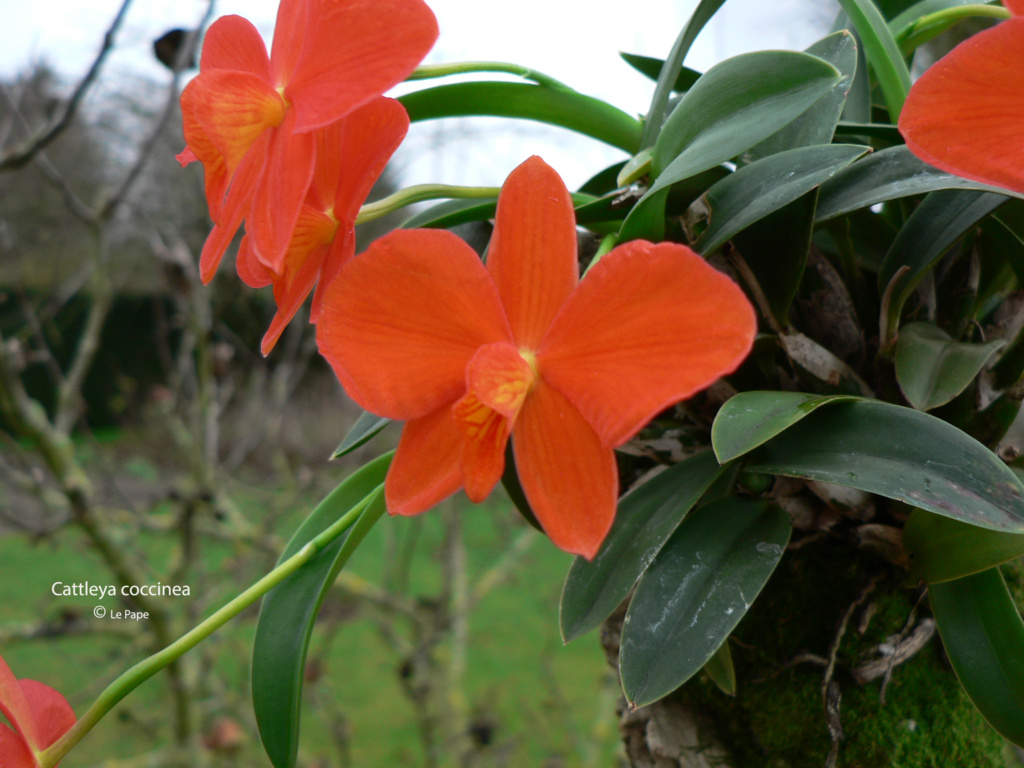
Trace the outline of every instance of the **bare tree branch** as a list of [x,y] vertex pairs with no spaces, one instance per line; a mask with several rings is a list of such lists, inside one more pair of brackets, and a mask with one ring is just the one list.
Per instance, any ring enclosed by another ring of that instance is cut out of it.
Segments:
[[122,22],[132,0],[124,0],[110,27],[106,31],[100,51],[66,103],[60,115],[40,132],[19,146],[5,153],[0,159],[0,171],[17,169],[23,167],[70,125],[86,92],[98,75],[101,67],[113,45],[114,37]]

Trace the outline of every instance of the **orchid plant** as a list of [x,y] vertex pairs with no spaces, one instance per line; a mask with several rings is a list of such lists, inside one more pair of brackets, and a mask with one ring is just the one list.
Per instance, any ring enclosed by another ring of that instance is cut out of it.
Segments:
[[[1024,67],[1024,2],[972,5],[954,0],[844,0],[835,31],[803,52],[769,51],[737,56],[700,73],[683,66],[692,43],[725,0],[702,0],[666,60],[624,57],[653,80],[651,108],[640,120],[523,66],[487,61],[418,67],[438,35],[435,19],[421,0],[282,0],[271,55],[247,20],[226,16],[208,29],[199,74],[181,94],[186,147],[179,160],[203,163],[212,229],[202,254],[201,273],[208,282],[244,223],[236,271],[252,287],[272,286],[279,311],[262,343],[266,355],[310,292],[319,348],[350,397],[366,411],[335,454],[346,454],[394,421],[404,422],[398,448],[357,470],[315,509],[288,545],[277,568],[168,649],[124,673],[76,723],[55,693],[15,679],[0,661],[0,704],[18,733],[0,728],[0,752],[20,768],[54,766],[126,693],[263,596],[252,661],[253,704],[266,751],[276,768],[296,764],[305,652],[326,591],[368,530],[384,515],[421,514],[460,489],[478,503],[501,481],[524,516],[575,558],[565,582],[559,622],[568,641],[603,624],[616,649],[625,701],[631,711],[663,700],[702,674],[737,699],[760,642],[750,630],[760,592],[801,552],[828,546],[828,559],[864,567],[854,608],[883,583],[894,593],[923,587],[954,674],[987,723],[1010,743],[1024,745],[1024,626],[1000,567],[1024,554],[1024,465],[1013,429],[1024,393],[1024,119],[1016,94]],[[544,160],[531,156],[493,188],[417,187],[365,205],[369,191],[413,121],[475,115],[545,121],[622,149],[623,159],[572,193]],[[820,687],[824,736],[794,749],[823,749],[834,766],[844,739],[835,668],[849,613],[833,643]],[[975,16],[991,23],[911,82],[911,66],[920,45]],[[423,200],[441,200],[355,256],[354,225]],[[422,88],[393,101],[382,94],[399,82],[468,73],[479,80]],[[457,224],[494,221],[483,255],[445,229]],[[887,680],[914,654],[901,647],[902,632],[887,662]],[[839,618],[824,611],[792,619],[834,627]],[[754,763],[725,747],[728,766]],[[598,236],[597,248],[583,246],[580,229]],[[529,82],[497,80],[492,73],[516,74]]]

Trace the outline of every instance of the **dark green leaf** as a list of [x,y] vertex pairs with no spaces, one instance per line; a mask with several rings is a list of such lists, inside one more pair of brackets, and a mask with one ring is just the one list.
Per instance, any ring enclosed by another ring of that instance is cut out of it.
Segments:
[[364,411],[359,417],[330,458],[335,459],[345,455],[362,446],[384,429],[392,420]]
[[620,500],[614,523],[600,550],[592,561],[578,556],[571,566],[563,589],[560,608],[560,621],[563,640],[570,641],[597,626],[615,610],[673,532],[701,496],[723,471],[712,452],[706,451],[673,466],[627,494]]
[[[652,80],[657,81],[664,65],[664,60],[630,53],[620,52],[620,56],[632,67],[639,72]],[[683,92],[689,89],[702,73],[684,66],[680,70],[671,90],[677,92]]]
[[538,121],[566,128],[617,147],[632,155],[640,150],[641,125],[638,120],[600,100],[571,91],[554,89],[530,84],[489,81],[442,85],[418,91],[399,97],[413,122],[447,117],[490,116],[508,117]]
[[696,251],[705,255],[711,253],[737,233],[762,218],[799,198],[869,151],[869,147],[838,144],[827,144],[797,148],[771,155],[741,168],[733,174],[712,186],[706,194],[706,203],[709,210],[708,227],[694,245]]
[[720,409],[713,423],[711,434],[713,448],[718,460],[724,464],[766,442],[822,406],[830,403],[848,401],[856,399],[846,395],[820,396],[796,392],[751,391],[738,394],[726,402]]
[[746,466],[748,470],[824,481],[857,488],[898,500],[970,524],[998,531],[1024,532],[1024,487],[1011,470],[983,445],[949,423],[919,411],[877,401],[838,402],[819,409],[750,454]]
[[685,58],[700,32],[726,0],[701,0],[677,38],[663,67],[657,78],[656,86],[645,124],[640,149],[652,146],[658,137],[669,112],[669,101],[676,79],[676,74],[682,68]]
[[964,689],[974,704],[992,727],[1008,740],[1024,747],[1024,624],[998,569],[993,568],[965,578],[930,585],[929,592],[933,613],[949,659]]
[[704,670],[719,689],[728,695],[735,696],[737,688],[735,672],[729,642],[723,642],[704,666]]
[[407,229],[431,227],[436,228],[448,228],[470,222],[491,219],[495,214],[497,197],[489,200],[473,199],[457,199],[444,201],[414,215],[403,223],[402,227]]
[[288,543],[278,562],[288,559],[347,512],[361,502],[370,501],[356,523],[309,562],[269,592],[264,599],[257,627],[252,660],[252,686],[254,710],[264,748],[275,768],[294,768],[298,748],[302,689],[307,650],[318,611],[338,573],[365,535],[385,510],[382,485],[393,455],[389,452],[354,472],[317,506]]
[[519,480],[511,440],[506,444],[505,453],[505,464],[501,482],[507,493],[517,510],[529,524],[539,531],[544,532],[531,507]]
[[890,306],[890,322],[895,325],[903,306],[921,279],[954,243],[1007,200],[1004,195],[970,190],[946,190],[930,193],[909,218],[896,236],[881,266],[878,277],[879,290],[883,292],[898,270],[906,265],[911,270],[902,277],[893,295]]
[[920,46],[937,36],[962,19],[957,17],[938,19],[924,25],[920,23],[922,18],[945,10],[967,5],[980,4],[978,0],[924,0],[910,7],[892,19],[888,24],[903,53],[908,55]]
[[901,389],[909,402],[918,410],[929,410],[948,403],[967,388],[994,353],[1006,344],[1005,339],[997,339],[987,343],[973,344],[959,342],[931,323],[915,322],[901,327],[896,348],[895,371]]
[[784,553],[791,531],[789,516],[768,502],[729,497],[696,510],[678,527],[639,582],[623,624],[620,648],[620,672],[626,699],[634,706],[644,706],[670,693],[704,667],[746,613]]
[[963,523],[916,508],[911,514],[903,530],[903,547],[912,560],[907,582],[914,583],[923,580],[931,584],[960,578],[971,575],[1024,555],[1024,535],[992,531]]
[[868,62],[875,73],[887,105],[891,122],[896,122],[911,86],[910,74],[899,48],[884,18],[872,0],[839,0],[841,6],[851,20],[862,42]]
[[819,222],[885,201],[940,190],[960,189],[998,192],[1009,195],[1013,193],[948,174],[924,163],[913,155],[904,145],[876,152],[855,163],[835,176],[821,187],[816,218]]

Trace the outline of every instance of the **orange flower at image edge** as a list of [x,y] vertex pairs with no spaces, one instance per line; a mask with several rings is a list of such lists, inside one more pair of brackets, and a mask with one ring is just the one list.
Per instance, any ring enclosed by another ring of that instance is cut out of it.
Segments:
[[5,661],[0,656],[0,710],[14,729],[0,723],[0,767],[5,768],[34,768],[38,766],[37,754],[51,745],[74,725],[76,718],[72,709],[64,697],[57,691],[41,683],[31,680],[17,680]]
[[529,504],[552,541],[563,549],[592,559],[612,524],[618,495],[618,477],[613,448],[627,441],[661,410],[699,391],[736,368],[750,351],[756,328],[754,309],[738,286],[683,245],[634,241],[613,249],[579,281],[574,213],[570,195],[559,176],[536,156],[512,171],[501,192],[486,267],[466,243],[444,230],[397,231],[375,242],[364,254],[351,260],[325,291],[317,343],[351,397],[369,412],[406,422],[384,489],[391,514],[420,514],[462,487],[474,503],[485,499],[502,476],[506,443],[510,436],[519,477]]
[[958,176],[1024,193],[1024,100],[1021,96],[1021,83],[1024,78],[1024,0],[1004,0],[1004,5],[1015,16],[971,37],[927,70],[913,85],[899,119],[899,128],[912,152],[927,163]]

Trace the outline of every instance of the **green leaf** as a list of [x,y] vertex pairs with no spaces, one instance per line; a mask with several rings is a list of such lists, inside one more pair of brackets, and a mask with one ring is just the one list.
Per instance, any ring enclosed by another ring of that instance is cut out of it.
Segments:
[[620,672],[625,696],[633,707],[644,706],[670,693],[705,666],[745,614],[782,557],[791,532],[789,517],[780,508],[767,502],[729,496],[695,511],[678,527],[639,582],[624,620],[620,648]]
[[740,55],[720,63],[705,73],[677,104],[658,137],[652,162],[656,180],[649,194],[730,159],[763,140],[798,117],[829,91],[843,76],[829,63],[808,54],[783,51],[766,51]]
[[330,457],[332,460],[345,455],[364,445],[387,426],[392,420],[364,411],[359,417]]
[[951,175],[926,164],[914,156],[904,144],[876,152],[855,163],[822,185],[819,196],[816,220],[820,222],[883,202],[912,195],[928,193],[938,190],[960,189],[996,192],[1006,195],[1015,195],[1011,192]]
[[723,642],[704,666],[704,670],[719,689],[728,695],[735,696],[737,688],[735,672],[729,642]]
[[641,124],[637,119],[603,101],[576,92],[520,83],[486,81],[442,85],[403,95],[398,100],[404,105],[412,122],[449,117],[480,116],[496,116],[532,120],[559,126],[596,139],[621,149],[632,155],[640,150]]
[[911,268],[901,279],[891,299],[889,314],[890,323],[895,327],[904,304],[925,274],[936,265],[940,258],[950,247],[983,219],[1007,201],[1005,195],[967,190],[947,190],[929,193],[896,235],[880,268],[878,278],[879,291],[883,291],[903,265]]
[[726,0],[700,0],[697,7],[675,41],[668,57],[659,74],[642,135],[641,148],[646,148],[654,144],[670,111],[669,102],[676,80],[675,75],[682,67],[686,56],[701,31]]
[[829,403],[849,401],[857,398],[845,395],[820,396],[796,392],[750,391],[735,395],[721,407],[712,425],[711,436],[713,449],[720,462],[724,464],[756,448],[790,427],[820,407]]
[[[630,53],[620,52],[620,57],[636,70],[653,81],[657,81],[661,73],[665,60]],[[698,80],[702,73],[684,66],[680,70],[672,87],[672,92],[685,92]]]
[[730,176],[712,186],[706,193],[706,203],[709,210],[709,225],[694,245],[696,251],[705,255],[711,253],[739,232],[753,223],[799,198],[869,151],[869,147],[840,144],[826,144],[793,149],[769,156],[741,168]]
[[931,584],[957,579],[983,571],[1024,555],[1024,536],[1014,533],[997,532],[963,523],[916,508],[911,514],[903,530],[903,547],[912,560],[907,582],[913,584],[923,580]]
[[561,597],[560,618],[562,637],[567,643],[597,626],[615,610],[673,532],[701,496],[723,472],[713,453],[707,450],[676,464],[622,497],[619,503],[614,523],[600,550],[592,561],[577,556],[569,570]]
[[501,481],[510,499],[517,510],[528,523],[537,530],[544,533],[543,528],[533,512],[519,479],[511,441],[507,441],[505,451],[505,464]]
[[929,592],[932,609],[947,654],[961,684],[973,703],[991,726],[1008,740],[1019,746],[1024,746],[1024,623],[998,569],[993,568],[971,576],[930,586]]
[[306,656],[316,616],[339,571],[385,509],[382,485],[393,455],[388,453],[363,466],[344,481],[316,507],[285,548],[278,562],[289,558],[344,514],[362,502],[369,502],[357,522],[309,562],[268,593],[264,599],[257,626],[252,659],[252,684],[254,711],[264,748],[275,768],[294,768],[298,748],[302,689]]
[[895,372],[901,389],[909,402],[917,409],[926,411],[948,403],[967,388],[994,353],[1006,344],[1006,339],[997,339],[987,343],[975,344],[958,342],[938,327],[930,323],[916,322],[900,327],[895,356]]
[[748,458],[746,470],[813,479],[856,488],[898,500],[970,524],[998,531],[1024,532],[1024,487],[1011,470],[981,443],[950,424],[922,412],[882,402],[864,400],[851,402],[838,402],[819,409],[757,449]]
[[412,216],[402,224],[402,228],[409,229],[430,227],[435,228],[448,228],[470,222],[491,219],[495,216],[497,198],[487,200],[475,199],[458,199],[448,200],[434,205]]
[[994,10],[991,5],[982,4],[975,0],[923,0],[901,13],[890,21],[889,25],[894,38],[905,55],[910,54],[919,47],[938,36],[957,23],[970,17],[963,12],[950,12],[954,9],[972,6],[973,13],[992,18]]
[[867,59],[878,79],[888,110],[891,122],[896,123],[911,86],[910,74],[899,48],[883,16],[871,0],[839,0],[841,6],[851,20],[862,42]]

